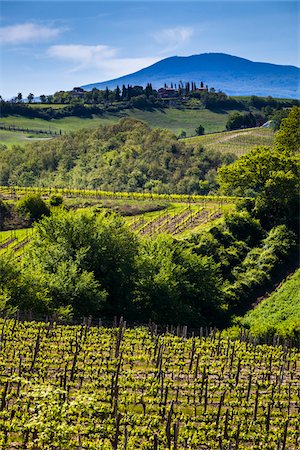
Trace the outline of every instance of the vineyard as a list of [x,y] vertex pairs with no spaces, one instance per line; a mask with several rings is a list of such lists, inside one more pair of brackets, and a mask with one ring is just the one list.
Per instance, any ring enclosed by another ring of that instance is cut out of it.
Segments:
[[222,152],[230,152],[240,156],[248,152],[256,146],[262,145],[267,146],[273,146],[275,136],[274,131],[270,128],[257,127],[257,128],[238,130],[226,132],[209,134],[185,139],[186,144],[200,144],[207,148],[213,148]]
[[80,326],[60,326],[54,323],[21,322],[17,320],[1,321],[1,366],[0,441],[1,449],[69,450],[74,449],[123,449],[127,450],[142,449],[244,449],[295,450],[299,448],[299,377],[300,371],[298,350],[274,339],[272,346],[261,344],[245,334],[234,341],[214,330],[200,329],[189,337],[186,327],[171,328],[158,335],[156,326],[128,329],[122,319],[117,327],[104,328],[99,320],[98,326],[91,326],[89,319]]
[[[93,190],[60,189],[42,188],[9,187],[0,187],[0,193],[5,201],[17,201],[24,196],[32,193],[40,195],[47,200],[53,194],[62,195],[67,207],[92,208],[96,211],[104,207],[119,210],[132,230],[141,236],[154,236],[165,233],[183,237],[191,231],[197,231],[204,226],[219,218],[227,211],[232,210],[237,199],[233,197],[201,196],[176,195],[122,192],[109,192]],[[0,254],[4,252],[11,252],[15,256],[21,256],[32,235],[32,228],[0,231]],[[156,211],[155,202],[160,202]],[[135,211],[127,215],[130,208]]]
[[185,233],[192,231],[197,231],[202,226],[221,217],[226,208],[222,207],[215,203],[211,203],[202,207],[193,205],[183,206],[174,204],[162,212],[147,213],[129,218],[126,219],[130,227],[140,235],[143,236],[153,236],[161,233],[165,233],[177,236],[181,236]]
[[4,253],[8,252],[12,253],[16,258],[22,256],[23,251],[26,246],[30,241],[33,231],[30,227],[25,229],[15,230],[4,231],[0,232],[0,255]]
[[17,199],[24,195],[31,194],[35,194],[48,197],[52,194],[59,194],[67,197],[107,199],[111,199],[115,200],[119,199],[136,200],[158,200],[173,201],[187,203],[197,203],[201,202],[205,203],[214,201],[220,204],[229,204],[233,203],[239,199],[239,197],[227,196],[219,196],[176,194],[160,194],[145,192],[117,192],[87,189],[83,189],[40,187],[5,186],[0,186],[0,195],[5,199]]

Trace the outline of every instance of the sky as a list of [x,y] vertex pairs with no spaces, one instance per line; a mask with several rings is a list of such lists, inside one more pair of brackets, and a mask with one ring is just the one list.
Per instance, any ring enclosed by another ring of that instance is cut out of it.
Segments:
[[288,65],[300,66],[300,44],[299,39],[300,5],[299,1],[248,1],[244,0],[234,1],[149,1],[99,1],[59,0],[19,1],[1,1],[0,18],[0,94],[5,98],[10,98],[20,92],[26,97],[31,92],[36,96],[53,93],[58,90],[70,90],[75,86],[108,80],[131,73],[167,57],[176,55],[181,56],[211,52],[221,52],[257,61]]

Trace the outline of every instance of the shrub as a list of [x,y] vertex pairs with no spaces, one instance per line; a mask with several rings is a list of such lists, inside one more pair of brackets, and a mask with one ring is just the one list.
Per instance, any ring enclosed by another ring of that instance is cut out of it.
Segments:
[[49,216],[50,212],[48,207],[43,199],[38,195],[32,194],[23,197],[17,204],[17,209],[20,214],[24,217],[28,218],[34,221],[39,219],[43,216]]
[[49,202],[51,206],[60,206],[63,202],[63,197],[61,195],[53,194],[52,194],[49,199]]
[[203,135],[205,134],[205,130],[204,127],[200,124],[195,130],[196,135],[201,136],[199,135]]

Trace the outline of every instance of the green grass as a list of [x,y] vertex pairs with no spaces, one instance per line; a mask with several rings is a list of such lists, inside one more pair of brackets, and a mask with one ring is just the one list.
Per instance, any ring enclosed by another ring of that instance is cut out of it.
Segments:
[[[206,110],[181,110],[173,108],[168,108],[163,110],[145,111],[137,109],[128,110],[115,114],[106,113],[101,116],[95,116],[92,118],[66,117],[62,119],[53,119],[49,121],[36,118],[28,118],[21,116],[12,116],[4,117],[0,119],[1,124],[8,126],[13,126],[30,130],[44,130],[65,133],[78,130],[82,128],[89,128],[93,129],[102,124],[108,124],[115,123],[123,117],[130,117],[144,121],[152,127],[159,127],[168,129],[177,134],[184,129],[189,137],[195,134],[195,129],[200,123],[204,127],[206,132],[215,132],[224,130],[228,115],[231,111],[224,113],[219,113]],[[14,144],[22,144],[27,143],[26,134],[22,132],[8,131],[1,130],[0,143],[10,147]],[[54,105],[61,108],[64,105]]]
[[257,307],[250,311],[242,318],[240,320],[241,325],[245,326],[250,329],[251,333],[255,335],[273,334],[275,333],[284,336],[292,336],[300,332],[300,269],[299,269],[291,276],[275,291],[271,295],[271,296],[262,301]]
[[237,130],[221,133],[216,133],[184,139],[187,144],[198,144],[202,145],[206,148],[213,148],[222,152],[229,152],[234,153],[239,156],[248,152],[254,147],[261,145],[272,146],[274,142],[274,133],[272,129],[259,127],[260,128],[254,128],[241,130]]
[[205,128],[205,132],[215,132],[224,130],[228,118],[228,114],[234,111],[218,113],[206,109],[202,110],[195,110],[187,109],[183,110],[172,108],[168,108],[163,110],[157,110],[153,112],[134,109],[135,110],[129,110],[129,116],[148,122],[150,126],[166,128],[178,135],[181,130],[185,130],[188,136],[191,136],[195,134],[195,128],[200,124]]
[[10,148],[14,145],[26,144],[27,143],[32,142],[43,139],[49,139],[49,136],[45,135],[40,135],[30,134],[23,132],[12,131],[0,130],[0,145],[3,144]]

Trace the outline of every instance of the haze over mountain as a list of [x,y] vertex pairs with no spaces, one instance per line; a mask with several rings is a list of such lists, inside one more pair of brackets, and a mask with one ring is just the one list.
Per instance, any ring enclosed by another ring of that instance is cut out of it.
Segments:
[[89,84],[82,87],[88,91],[94,88],[103,89],[108,88],[112,89],[119,85],[140,85],[145,86],[149,81],[156,90],[166,84],[193,81],[198,84],[202,81],[210,87],[221,90],[230,95],[252,95],[291,98],[300,98],[300,68],[293,66],[278,65],[260,62],[254,62],[243,58],[221,53],[205,53],[186,57],[176,56],[167,58],[134,73],[111,80]]

